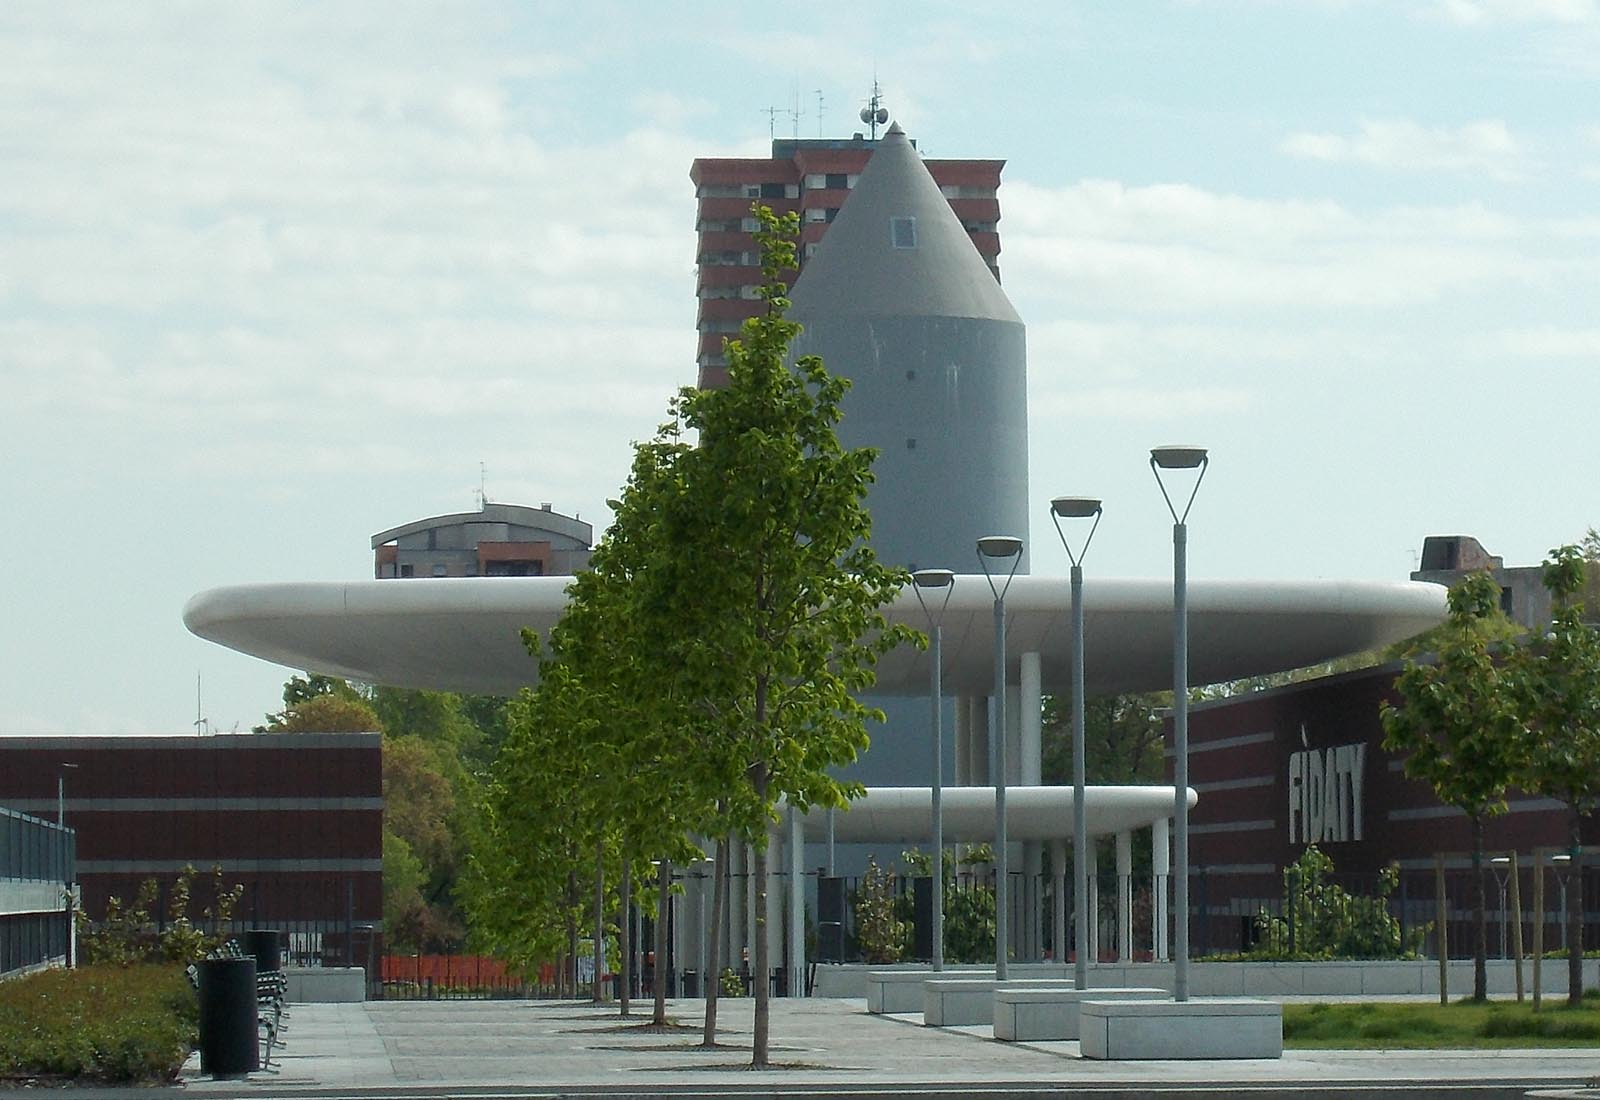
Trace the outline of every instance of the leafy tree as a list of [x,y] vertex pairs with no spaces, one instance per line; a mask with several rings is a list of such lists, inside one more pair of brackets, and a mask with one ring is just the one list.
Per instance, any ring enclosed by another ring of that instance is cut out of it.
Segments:
[[856,939],[865,961],[870,964],[891,964],[900,961],[906,953],[912,932],[912,925],[899,914],[893,887],[893,872],[880,867],[870,856],[854,905]]
[[[663,438],[675,492],[629,536],[643,540],[648,560],[637,573],[636,624],[656,645],[646,659],[697,715],[703,732],[698,749],[708,775],[742,777],[727,793],[723,818],[755,849],[756,996],[752,1065],[769,1065],[767,837],[780,797],[795,807],[841,806],[860,788],[836,780],[831,771],[852,761],[867,745],[866,722],[882,717],[857,699],[875,680],[873,665],[878,654],[921,635],[887,624],[879,610],[906,581],[905,573],[880,564],[870,546],[871,520],[864,504],[874,451],[842,449],[835,432],[848,382],[830,375],[816,356],[788,365],[788,347],[799,327],[785,316],[788,304],[781,273],[794,269],[798,218],[757,206],[766,311],[745,323],[740,339],[726,344],[730,381],[724,390],[682,390],[672,405],[674,425]],[[695,448],[675,444],[677,426],[699,438]]]
[[[1581,818],[1600,807],[1600,629],[1584,621],[1584,589],[1589,572],[1583,551],[1573,544],[1553,549],[1544,564],[1543,579],[1555,605],[1549,631],[1519,652],[1516,664],[1518,699],[1526,730],[1521,785],[1566,804],[1571,864],[1577,882],[1582,882]],[[1570,891],[1566,916],[1568,935],[1569,1005],[1579,1005],[1582,991],[1582,890]]]
[[1428,781],[1441,802],[1459,809],[1469,818],[1474,889],[1474,1000],[1486,1000],[1487,934],[1483,861],[1485,820],[1506,812],[1505,791],[1521,766],[1522,735],[1509,673],[1496,658],[1491,646],[1491,626],[1499,606],[1500,587],[1486,571],[1467,575],[1449,594],[1449,617],[1438,636],[1437,656],[1432,660],[1412,658],[1395,682],[1400,705],[1384,704],[1381,713],[1386,749],[1405,753],[1404,770],[1407,777]]
[[268,732],[303,733],[345,733],[380,732],[383,726],[370,704],[358,697],[330,693],[316,695],[287,707],[274,721]]
[[[1085,700],[1085,740],[1086,774],[1091,782],[1117,784],[1154,782],[1162,779],[1164,734],[1162,710],[1171,706],[1171,692],[1107,695]],[[1044,697],[1042,721],[1042,775],[1046,783],[1071,784],[1072,764],[1070,695]]]
[[1264,912],[1255,919],[1258,941],[1247,957],[1278,960],[1397,959],[1418,957],[1427,926],[1403,930],[1398,920],[1388,912],[1387,899],[1399,883],[1399,868],[1393,865],[1381,871],[1377,890],[1368,896],[1354,895],[1328,878],[1335,871],[1332,859],[1312,845],[1284,873],[1284,905],[1281,917]]

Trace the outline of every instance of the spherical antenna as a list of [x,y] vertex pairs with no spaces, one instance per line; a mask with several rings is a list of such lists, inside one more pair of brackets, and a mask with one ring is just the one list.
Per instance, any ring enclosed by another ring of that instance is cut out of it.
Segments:
[[863,107],[859,113],[859,118],[862,123],[869,124],[874,121],[874,110],[870,107]]
[[886,108],[879,107],[876,112],[875,117],[875,121],[880,125],[888,122],[890,115]]

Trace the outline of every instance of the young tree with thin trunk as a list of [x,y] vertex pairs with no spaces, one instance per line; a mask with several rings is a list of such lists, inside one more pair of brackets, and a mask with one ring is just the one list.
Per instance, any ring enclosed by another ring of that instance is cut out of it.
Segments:
[[683,390],[673,404],[674,419],[698,444],[673,455],[681,491],[671,508],[656,517],[652,563],[638,574],[657,659],[703,724],[707,776],[735,782],[722,789],[730,831],[754,848],[756,1001],[752,1065],[769,1065],[767,841],[780,798],[797,807],[842,806],[860,787],[835,780],[832,771],[853,761],[868,745],[866,722],[882,716],[859,703],[858,694],[872,686],[876,656],[919,634],[887,625],[880,611],[908,578],[878,561],[870,546],[871,519],[864,505],[874,451],[843,449],[835,433],[848,382],[830,375],[815,356],[788,363],[788,346],[800,329],[784,316],[788,305],[782,273],[794,269],[797,218],[758,207],[766,310],[728,344],[729,382],[722,390]]
[[1485,821],[1506,811],[1504,795],[1521,765],[1522,734],[1509,672],[1492,652],[1493,623],[1499,608],[1500,587],[1486,571],[1467,575],[1449,594],[1449,619],[1435,636],[1438,646],[1434,660],[1411,659],[1394,684],[1402,703],[1383,706],[1381,714],[1386,749],[1405,753],[1404,772],[1410,778],[1428,781],[1441,802],[1460,809],[1469,819],[1474,890],[1474,1001],[1486,1000],[1487,927],[1483,859]]
[[[1552,550],[1544,565],[1543,580],[1553,599],[1554,611],[1549,631],[1519,652],[1516,670],[1519,701],[1525,728],[1525,763],[1519,782],[1529,790],[1564,803],[1567,809],[1570,870],[1578,884],[1582,882],[1581,818],[1600,807],[1600,629],[1584,620],[1584,591],[1589,572],[1584,553],[1574,544]],[[1567,903],[1569,1005],[1578,1006],[1582,993],[1582,888],[1570,890]]]

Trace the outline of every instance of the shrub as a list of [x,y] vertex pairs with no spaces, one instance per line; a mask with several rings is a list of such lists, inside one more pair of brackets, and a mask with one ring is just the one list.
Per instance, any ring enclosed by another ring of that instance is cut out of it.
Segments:
[[[81,957],[90,964],[105,963],[123,964],[159,961],[184,963],[197,962],[222,945],[222,934],[207,934],[190,917],[194,868],[186,865],[180,872],[169,894],[166,925],[159,929],[150,916],[160,888],[155,878],[145,879],[132,903],[126,907],[119,897],[108,898],[105,919],[96,926],[81,909],[76,913]],[[229,920],[243,892],[242,885],[225,888],[221,867],[212,868],[214,904],[203,909],[201,918],[215,927]]]
[[912,928],[897,912],[892,886],[893,874],[880,868],[870,856],[855,904],[856,936],[864,961],[871,964],[888,964],[898,962],[906,952]]
[[1387,899],[1398,883],[1398,868],[1392,866],[1382,871],[1376,891],[1370,896],[1353,895],[1327,877],[1335,870],[1331,859],[1312,845],[1284,873],[1284,917],[1262,912],[1254,920],[1258,943],[1243,956],[1250,959],[1305,960],[1356,959],[1402,959],[1418,957],[1429,925],[1402,930],[1400,922],[1388,912]]
[[170,965],[108,964],[67,971],[53,969],[0,985],[0,1073],[14,1077],[58,1077],[109,1083],[162,1083],[174,1080],[197,1040],[198,1010],[195,995],[181,968]]

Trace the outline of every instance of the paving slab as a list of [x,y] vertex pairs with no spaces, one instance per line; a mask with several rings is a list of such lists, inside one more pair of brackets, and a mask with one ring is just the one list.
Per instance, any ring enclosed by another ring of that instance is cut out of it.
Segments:
[[[286,1046],[275,1053],[280,1072],[252,1074],[246,1082],[212,1082],[191,1071],[176,1090],[198,1098],[259,1096],[308,1098],[467,1097],[601,1094],[619,1096],[803,1095],[808,1096],[933,1095],[996,1098],[1091,1090],[1098,1100],[1158,1094],[1165,1096],[1236,1094],[1242,1097],[1439,1097],[1519,1098],[1532,1089],[1574,1091],[1600,1076],[1600,1049],[1458,1052],[1287,1050],[1281,1059],[1222,1062],[1188,1061],[1098,1062],[1081,1059],[1077,1042],[998,1042],[986,1026],[930,1030],[918,1015],[869,1015],[864,1000],[773,1000],[770,1055],[780,1069],[749,1071],[752,1001],[737,999],[720,1003],[721,1045],[716,1051],[698,1048],[703,1001],[672,1000],[668,1015],[681,1026],[663,1033],[647,1031],[648,1003],[625,1022],[614,1007],[555,1001],[437,1002],[296,1005]],[[152,1096],[148,1090],[74,1090],[74,1100]]]

